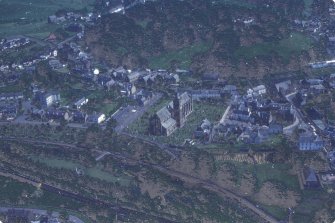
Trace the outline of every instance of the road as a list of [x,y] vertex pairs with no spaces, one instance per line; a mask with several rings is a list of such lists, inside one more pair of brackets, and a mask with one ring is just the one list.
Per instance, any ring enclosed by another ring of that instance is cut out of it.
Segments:
[[97,156],[95,160],[98,161],[99,161],[105,157],[106,156],[112,154],[109,152],[101,152],[101,156],[100,154],[98,157]]
[[229,113],[230,109],[231,109],[231,105],[229,105],[225,111],[220,121],[220,124],[225,124],[225,122]]
[[[220,186],[208,179],[203,179],[197,176],[190,175],[183,172],[179,170],[171,169],[165,166],[148,162],[147,161],[139,160],[135,159],[124,154],[110,152],[110,155],[119,160],[123,162],[130,163],[134,165],[145,166],[159,171],[168,175],[179,179],[185,182],[195,184],[201,186],[201,187],[214,192],[223,197],[232,199],[256,214],[267,222],[274,223],[279,223],[276,219],[246,199]],[[49,142],[43,142],[47,144],[63,146],[65,145],[69,148],[80,150],[87,150],[87,148],[79,147],[75,145],[69,144],[52,142],[48,143]],[[16,140],[22,142],[21,138]],[[31,144],[35,140],[30,140]],[[1,139],[6,140],[5,137]]]
[[118,124],[115,130],[118,133],[120,133],[132,123],[138,119],[151,107],[155,104],[156,104],[158,100],[162,97],[162,93],[158,93],[153,95],[152,99],[145,105],[141,107],[139,106],[128,106],[125,108],[121,109],[112,116],[117,122]]
[[295,117],[294,123],[290,125],[283,128],[283,133],[286,135],[292,135],[294,131],[299,125],[301,121],[296,111],[294,109],[294,119]]

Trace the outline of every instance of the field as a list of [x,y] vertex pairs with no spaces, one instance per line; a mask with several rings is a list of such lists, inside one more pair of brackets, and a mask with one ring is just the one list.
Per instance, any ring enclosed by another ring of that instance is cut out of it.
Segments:
[[248,173],[252,174],[255,178],[256,182],[256,189],[258,189],[266,182],[270,182],[275,184],[279,186],[285,190],[289,190],[298,191],[299,189],[299,183],[297,177],[288,173],[292,167],[286,164],[260,164],[258,165],[244,164],[236,162],[225,162],[234,173],[236,183],[239,184],[242,178],[244,173]]
[[58,10],[63,9],[67,9],[82,10],[86,8],[89,9],[94,1],[95,0],[36,0],[32,1],[24,0],[0,0],[0,37],[11,36],[21,34],[31,35],[35,37],[46,37],[49,33],[49,32],[53,31],[59,27],[58,25],[51,25],[47,24],[47,17],[53,14]]
[[312,46],[312,40],[302,34],[298,33],[292,33],[290,37],[281,40],[277,43],[273,42],[256,44],[252,46],[244,47],[240,47],[235,53],[236,58],[244,58],[250,60],[258,56],[263,56],[270,55],[274,52],[279,56],[286,61],[290,59],[290,57],[299,53],[305,50],[309,50]]
[[90,177],[95,178],[106,181],[106,182],[113,183],[117,182],[124,186],[125,186],[129,185],[131,180],[129,177],[125,176],[114,176],[111,174],[105,171],[101,170],[101,168],[97,167],[99,166],[86,168],[81,165],[78,163],[69,160],[65,160],[53,158],[34,158],[34,160],[45,164],[50,167],[59,169],[62,168],[75,171],[75,168],[80,168],[84,169],[85,175],[86,175]]
[[192,61],[192,57],[197,54],[205,52],[209,50],[211,44],[209,43],[199,43],[182,49],[177,51],[168,52],[155,57],[149,58],[149,64],[150,68],[157,69],[166,69],[170,67],[171,63],[176,62],[180,68],[184,69],[188,69],[190,66]]

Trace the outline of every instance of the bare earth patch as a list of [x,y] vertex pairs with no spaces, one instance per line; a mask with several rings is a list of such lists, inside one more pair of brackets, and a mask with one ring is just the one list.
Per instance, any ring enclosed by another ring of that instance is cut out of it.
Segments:
[[143,194],[147,192],[152,200],[153,199],[157,197],[159,197],[161,201],[162,206],[163,205],[166,205],[166,203],[164,195],[170,192],[171,190],[162,184],[157,182],[154,182],[148,179],[147,178],[146,180],[144,175],[138,175],[140,183],[139,185],[141,190],[142,195]]
[[256,194],[254,198],[259,202],[266,205],[283,207],[284,208],[288,208],[297,206],[297,204],[300,198],[299,197],[295,192],[291,191],[284,191],[280,190],[277,186],[269,182],[267,182],[261,187],[260,191]]

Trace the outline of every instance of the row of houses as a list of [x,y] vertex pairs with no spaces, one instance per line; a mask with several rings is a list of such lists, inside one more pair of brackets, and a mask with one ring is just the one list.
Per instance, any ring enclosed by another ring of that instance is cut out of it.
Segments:
[[71,123],[78,123],[97,124],[102,124],[106,119],[106,115],[102,113],[96,112],[89,114],[86,113],[81,111],[68,109],[58,108],[48,108],[46,109],[33,109],[31,112],[32,115],[41,119],[56,120],[60,121],[64,120]]

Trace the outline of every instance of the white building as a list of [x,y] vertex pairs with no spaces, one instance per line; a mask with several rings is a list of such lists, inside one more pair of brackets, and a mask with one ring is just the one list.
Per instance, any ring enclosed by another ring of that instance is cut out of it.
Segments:
[[84,105],[88,103],[88,99],[84,97],[82,98],[76,102],[75,101],[74,106],[78,109],[79,109]]
[[46,94],[44,98],[44,102],[47,107],[49,107],[56,103],[60,101],[60,94],[58,93],[50,93]]
[[97,114],[88,115],[86,119],[86,122],[92,124],[100,124],[106,120],[106,118],[105,114],[101,113],[97,113]]
[[264,85],[260,85],[258,86],[257,86],[251,89],[248,89],[247,93],[248,97],[257,96],[263,95],[266,94],[267,90],[266,92],[266,87]]

